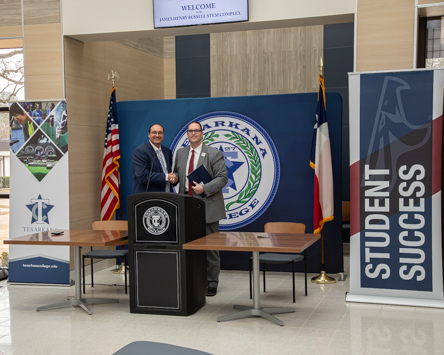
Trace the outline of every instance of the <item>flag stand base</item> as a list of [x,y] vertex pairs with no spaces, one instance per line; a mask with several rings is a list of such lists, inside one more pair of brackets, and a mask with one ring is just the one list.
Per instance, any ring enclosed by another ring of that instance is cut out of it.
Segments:
[[312,283],[323,284],[332,284],[336,283],[336,281],[335,279],[328,276],[325,271],[321,271],[321,273],[319,276],[315,277],[314,276],[311,280]]

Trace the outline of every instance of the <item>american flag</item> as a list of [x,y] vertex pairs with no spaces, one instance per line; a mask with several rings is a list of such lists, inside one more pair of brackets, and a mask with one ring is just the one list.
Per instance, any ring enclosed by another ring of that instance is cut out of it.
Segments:
[[315,126],[314,127],[310,165],[315,170],[314,179],[314,213],[313,217],[314,233],[320,233],[323,227],[325,222],[333,220],[334,207],[333,188],[333,180],[332,167],[331,150],[326,112],[324,79],[321,74],[319,77],[319,87]]
[[120,155],[119,140],[119,129],[117,116],[115,88],[113,88],[111,92],[104,146],[104,152],[102,168],[101,206],[101,220],[110,220],[116,209],[120,207],[120,192],[118,171]]

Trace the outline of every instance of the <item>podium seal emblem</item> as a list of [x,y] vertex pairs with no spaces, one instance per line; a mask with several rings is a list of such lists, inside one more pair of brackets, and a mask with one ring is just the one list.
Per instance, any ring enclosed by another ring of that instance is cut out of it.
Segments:
[[164,233],[168,229],[170,221],[168,214],[163,208],[157,207],[151,207],[144,213],[143,218],[143,224],[146,230],[150,233],[154,235],[160,235]]
[[189,123],[196,121],[200,122],[204,131],[203,143],[223,152],[228,173],[228,183],[223,189],[226,212],[226,218],[220,221],[219,230],[230,230],[239,228],[249,224],[263,214],[272,201],[277,191],[280,177],[280,166],[278,154],[275,145],[266,131],[257,122],[246,116],[238,113],[225,111],[217,111],[200,116],[186,124],[175,138],[171,146],[173,153],[180,148],[186,147],[189,143],[186,132]]

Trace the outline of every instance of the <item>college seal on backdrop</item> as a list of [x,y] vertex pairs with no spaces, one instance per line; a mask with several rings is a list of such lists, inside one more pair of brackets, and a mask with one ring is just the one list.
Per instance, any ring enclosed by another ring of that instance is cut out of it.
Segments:
[[170,221],[169,217],[167,213],[163,208],[157,207],[151,207],[144,213],[143,218],[143,224],[146,230],[150,233],[154,235],[160,235],[164,233],[168,229]]
[[[220,221],[220,230],[231,230],[247,225],[259,217],[267,208],[273,200],[279,185],[280,169],[278,154],[274,144],[267,132],[257,123],[250,118],[240,114],[232,112],[219,111],[203,115],[193,120],[201,123],[204,132],[203,143],[223,152],[228,172],[228,183],[223,189],[227,217]],[[175,138],[171,146],[173,153],[178,149],[190,145],[186,132],[188,123],[181,130]]]

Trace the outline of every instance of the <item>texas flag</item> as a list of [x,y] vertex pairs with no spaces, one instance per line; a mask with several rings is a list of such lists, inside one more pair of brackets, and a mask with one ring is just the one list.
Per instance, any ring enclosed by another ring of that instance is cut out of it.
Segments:
[[315,234],[320,233],[323,227],[324,223],[333,220],[334,209],[333,186],[333,180],[331,154],[330,140],[326,112],[324,78],[320,74],[319,79],[318,104],[317,103],[316,119],[313,133],[312,148],[310,160],[310,165],[314,170],[314,203],[313,228]]

